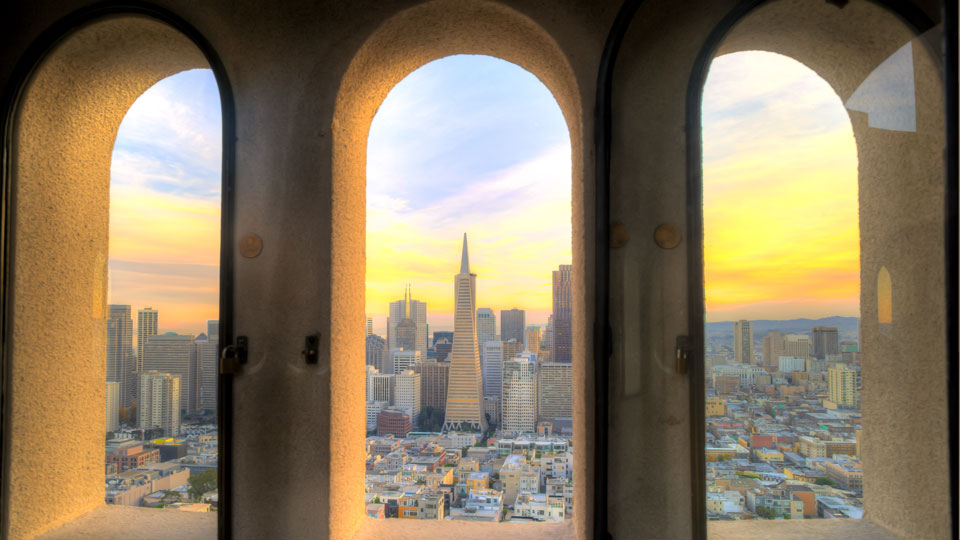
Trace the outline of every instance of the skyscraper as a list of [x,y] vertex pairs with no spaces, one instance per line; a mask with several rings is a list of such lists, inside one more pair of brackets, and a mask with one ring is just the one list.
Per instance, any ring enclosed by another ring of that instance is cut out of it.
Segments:
[[753,355],[753,337],[752,322],[745,320],[739,320],[734,323],[733,339],[734,353],[734,364],[751,364]]
[[482,344],[482,348],[483,352],[482,356],[483,396],[494,396],[498,397],[501,395],[502,381],[502,366],[504,358],[503,351],[503,343],[498,340],[490,340]]
[[572,265],[560,265],[558,270],[552,272],[553,292],[553,327],[551,353],[552,362],[572,363]]
[[365,364],[374,367],[381,372],[385,369],[384,365],[387,357],[386,342],[381,336],[375,334],[371,334],[366,337],[365,344]]
[[504,361],[501,406],[501,428],[507,432],[524,433],[532,433],[536,431],[537,408],[537,382],[536,363],[529,353],[523,353],[519,357]]
[[410,317],[409,287],[405,291],[405,295],[403,304],[405,307],[403,316],[395,328],[397,337],[396,347],[405,351],[415,351],[417,348],[417,325]]
[[828,399],[843,408],[853,408],[857,406],[856,370],[851,369],[843,363],[839,363],[828,369]]
[[151,307],[147,307],[138,311],[137,332],[136,371],[144,371],[143,364],[143,354],[144,348],[149,337],[158,334],[158,312]]
[[219,334],[219,320],[207,320],[207,332],[205,338],[196,340],[197,353],[197,363],[199,387],[199,409],[216,412],[217,403],[218,342]]
[[482,392],[481,369],[478,352],[476,325],[476,274],[470,274],[466,234],[464,234],[463,241],[460,271],[454,278],[455,294],[454,334],[453,347],[451,354],[450,373],[443,431],[468,428],[486,431],[487,426],[483,409]]
[[419,423],[419,417],[421,409],[421,375],[411,370],[407,370],[395,375],[394,384],[395,384],[394,403],[396,407],[405,411],[409,416],[412,424],[415,426]]
[[406,289],[404,299],[389,303],[389,316],[387,322],[388,329],[387,334],[388,350],[402,347],[397,327],[405,318],[409,318],[416,327],[412,350],[419,350],[424,359],[427,355],[427,320],[426,303],[414,300],[409,297],[409,289]]
[[772,372],[778,368],[778,358],[781,356],[786,356],[786,342],[781,332],[771,331],[762,339],[763,351],[763,366]]
[[199,387],[196,375],[197,371],[197,351],[193,335],[166,334],[150,336],[144,346],[144,371],[155,371],[179,375],[180,379],[178,392],[181,408],[188,411],[199,411]]
[[107,325],[107,356],[106,360],[107,382],[115,382],[119,384],[119,407],[128,407],[137,400],[136,391],[136,367],[132,351],[133,337],[133,322],[131,316],[131,306],[110,304]]
[[813,341],[813,355],[819,359],[826,359],[827,356],[841,354],[839,342],[838,329],[835,327],[821,327],[819,326],[812,329]]
[[557,418],[572,418],[572,363],[540,363],[538,377],[538,403],[539,417],[543,420],[551,420]]
[[139,427],[143,429],[162,428],[166,437],[173,437],[179,435],[180,429],[181,380],[180,375],[149,370],[140,374],[140,393],[138,411]]
[[365,331],[365,336],[368,336],[373,335],[373,321],[372,317],[367,316],[366,318]]
[[110,432],[118,430],[120,426],[119,417],[120,391],[120,383],[116,382],[107,382],[106,385],[106,432]]
[[525,339],[525,330],[526,326],[525,311],[515,308],[508,310],[501,310],[501,340],[506,342],[514,338],[518,343],[523,343]]
[[523,342],[519,342],[512,340],[502,342],[503,360],[511,360],[515,358],[524,351],[525,348]]
[[446,397],[449,372],[449,363],[433,361],[425,361],[414,364],[413,370],[420,374],[421,390],[421,408],[430,407],[437,410],[443,410],[446,405]]
[[415,364],[420,362],[423,359],[418,351],[409,351],[397,349],[390,352],[390,359],[383,373],[392,374],[398,374],[404,371],[412,369]]
[[478,345],[482,346],[486,342],[495,340],[496,334],[496,318],[492,309],[488,308],[479,308],[477,311],[477,327]]
[[526,333],[526,341],[527,349],[533,354],[539,356],[541,339],[541,326],[527,326]]

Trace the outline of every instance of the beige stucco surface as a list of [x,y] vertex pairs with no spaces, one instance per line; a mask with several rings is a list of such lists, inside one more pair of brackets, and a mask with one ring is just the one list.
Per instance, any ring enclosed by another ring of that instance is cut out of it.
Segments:
[[184,69],[206,65],[192,44],[167,26],[146,19],[129,17],[93,24],[69,37],[42,63],[26,89],[17,123],[14,186],[12,265],[13,294],[8,307],[12,321],[7,350],[8,392],[4,419],[7,531],[10,538],[25,538],[104,504],[105,328],[110,163],[116,131],[133,100],[158,80]]
[[[574,0],[285,2],[162,0],[162,5],[189,21],[207,38],[223,62],[236,102],[236,235],[255,233],[263,237],[263,251],[257,259],[235,258],[234,329],[250,339],[250,361],[235,381],[233,530],[235,538],[419,538],[434,525],[454,537],[523,537],[533,531],[590,538],[593,419],[593,110],[601,50],[620,2]],[[557,98],[571,132],[575,291],[576,521],[560,527],[372,522],[362,515],[362,346],[366,135],[373,115],[391,86],[428,60],[455,53],[492,54],[516,63],[536,74]],[[6,373],[4,501],[9,538],[24,538],[82,515],[56,538],[80,538],[145,515],[138,509],[105,509],[102,505],[103,352],[108,170],[113,138],[126,107],[155,80],[204,61],[182,38],[154,23],[115,33],[104,22],[94,39],[63,42],[78,49],[66,63],[47,63],[31,90],[42,100],[23,109],[31,127],[17,137],[46,144],[22,147],[18,168],[14,298],[6,298],[14,323]],[[611,370],[610,528],[614,538],[687,538],[692,534],[690,452],[689,378],[674,372],[674,337],[688,333],[687,244],[663,251],[652,240],[655,226],[672,222],[688,240],[686,194],[685,98],[693,62],[707,35],[735,2],[698,0],[680,3],[656,0],[644,2],[626,37],[614,79],[611,216],[629,230],[628,244],[611,253],[611,306],[614,346]],[[876,261],[890,261],[899,344],[879,353],[865,348],[865,376],[864,410],[877,430],[864,432],[864,464],[877,473],[867,483],[867,517],[899,530],[935,538],[944,524],[944,404],[935,384],[942,360],[942,275],[916,269],[936,266],[936,211],[927,211],[938,196],[933,167],[919,178],[905,175],[895,187],[917,197],[884,195],[879,181],[900,172],[905,163],[868,165],[861,172],[878,181],[861,190],[861,229],[877,233],[863,237],[864,314],[871,310],[868,280]],[[823,73],[831,61],[845,65],[829,80],[843,97],[879,59],[902,33],[854,34],[841,26],[850,15],[876,22],[878,15],[853,1],[842,10],[823,2],[795,1],[769,13],[764,24],[745,24],[720,52],[766,47],[795,55]],[[0,82],[5,82],[28,43],[56,19],[88,2],[84,0],[38,0],[0,5]],[[926,484],[892,480],[909,441],[888,438],[898,428],[926,442],[919,471]],[[804,523],[776,529],[777,537],[813,533],[867,538],[843,524]],[[778,524],[711,524],[717,538],[761,537]],[[855,126],[861,155],[880,155],[886,143]],[[305,335],[321,334],[320,363],[310,366],[301,357]],[[916,153],[918,163],[932,163],[929,140],[919,147],[896,146]],[[74,446],[54,444],[68,429]],[[919,412],[933,416],[927,425],[911,421]],[[898,370],[907,354],[916,371]],[[889,212],[900,218],[873,228]],[[156,533],[186,530],[166,523]],[[73,340],[50,344],[52,332]]]
[[212,512],[191,512],[168,509],[161,509],[108,505],[102,505],[65,524],[57,527],[39,536],[36,540],[211,540],[217,537],[217,514]]

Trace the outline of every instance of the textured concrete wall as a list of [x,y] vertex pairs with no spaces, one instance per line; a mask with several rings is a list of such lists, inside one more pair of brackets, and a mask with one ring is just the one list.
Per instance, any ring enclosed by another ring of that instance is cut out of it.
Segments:
[[39,67],[26,89],[17,121],[14,170],[12,273],[13,293],[8,305],[13,327],[9,330],[5,422],[6,523],[8,538],[26,538],[103,504],[105,325],[110,160],[117,130],[132,101],[157,81],[181,70],[206,65],[194,46],[165,26],[148,20],[129,17],[93,24],[68,37]]
[[[259,258],[236,258],[235,329],[250,338],[250,363],[236,379],[234,530],[237,538],[349,538],[356,530],[375,538],[381,530],[361,527],[361,420],[362,351],[365,140],[372,116],[391,86],[423,63],[453,53],[491,54],[519,64],[537,75],[556,96],[570,129],[573,157],[576,379],[576,520],[572,534],[587,539],[591,517],[592,408],[593,246],[593,103],[601,50],[620,2],[577,0],[322,2],[291,0],[269,3],[246,0],[160,0],[205,35],[223,61],[236,98],[237,238],[253,232],[264,238]],[[54,151],[33,159],[34,197],[19,194],[16,242],[36,253],[16,257],[15,344],[8,368],[9,395],[6,465],[11,538],[23,537],[82,513],[102,501],[101,457],[102,384],[75,393],[99,399],[65,421],[60,401],[30,396],[61,383],[40,380],[43,365],[55,365],[66,380],[80,364],[87,381],[103,380],[103,351],[102,336],[106,227],[106,181],[113,136],[128,105],[160,76],[203,63],[177,39],[143,30],[125,34],[123,46],[107,37],[92,40],[84,61],[49,71],[49,90],[60,96],[35,109],[36,134],[18,133],[21,141],[54,133],[65,142],[42,138]],[[670,222],[686,232],[685,98],[690,71],[703,41],[734,1],[645,2],[629,30],[617,68],[614,94],[612,214],[626,226],[630,241],[612,254],[611,300],[615,349],[611,378],[610,518],[614,538],[691,536],[690,454],[702,450],[690,446],[689,379],[674,373],[674,337],[687,332],[686,245],[663,251],[652,242],[654,226]],[[884,54],[870,50],[902,34],[864,35],[817,29],[824,16],[848,13],[876,20],[877,15],[853,1],[841,11],[825,2],[794,2],[770,16],[780,27],[765,33],[761,24],[732,36],[723,51],[770,47],[825,71],[830,60],[851,63],[850,57],[830,52],[837,45],[862,56],[851,65],[878,63]],[[5,82],[27,44],[56,19],[85,4],[87,0],[37,0],[0,6],[0,82]],[[49,506],[17,503],[49,489],[49,483],[29,483],[41,469],[30,450],[48,447],[28,436],[61,432],[67,423],[82,435],[90,460],[66,449],[52,449],[66,464],[50,477],[75,474],[69,497],[58,495]],[[905,279],[892,244],[876,253],[893,275],[895,318],[900,314],[902,290],[916,292],[918,302],[942,303],[942,277]],[[904,517],[868,483],[868,516],[894,527]],[[26,356],[52,329],[81,339],[51,349],[55,354]],[[864,462],[877,468],[893,463],[865,429]],[[300,355],[306,334],[321,333],[320,364],[307,366]],[[911,491],[908,501],[925,501],[915,519],[931,521],[934,533],[946,514]],[[938,350],[933,349],[917,375],[911,393],[937,375]],[[864,73],[835,73],[831,82],[841,96],[849,95]],[[925,214],[909,239],[933,246],[938,240],[922,236],[939,216]],[[937,180],[925,179],[916,208],[925,212]],[[865,229],[879,213],[904,209],[909,201],[894,201],[861,219]],[[141,62],[152,43],[162,43],[166,62]],[[936,425],[909,433],[930,435],[936,453],[944,431]],[[813,49],[790,49],[791,37],[820,43]],[[936,342],[936,310],[931,309],[930,332],[920,335]],[[77,178],[97,188],[81,190],[59,180]],[[50,306],[55,294],[73,295],[68,306]],[[943,413],[935,391],[923,409]],[[927,262],[936,255],[925,248],[907,252]],[[874,397],[864,395],[864,407],[885,414]],[[74,135],[82,125],[98,125],[92,135]],[[861,156],[872,143],[857,130]],[[880,200],[865,189],[860,205]],[[865,242],[864,269],[874,246]],[[63,174],[46,170],[63,160]],[[41,290],[47,284],[64,288],[58,293]],[[43,226],[46,213],[58,227]],[[62,119],[95,118],[90,124]],[[33,374],[16,384],[18,373]],[[875,499],[884,511],[869,509]],[[903,411],[896,422],[911,421]]]
[[[705,1],[685,3],[682,8],[663,2],[643,3],[627,34],[615,76],[612,166],[612,220],[623,224],[629,241],[611,254],[611,315],[616,339],[611,388],[611,458],[619,473],[611,476],[611,528],[616,538],[657,522],[657,538],[689,537],[691,533],[691,500],[687,489],[663,490],[663,485],[687,486],[691,483],[690,448],[687,378],[674,373],[675,336],[687,334],[687,260],[684,244],[673,250],[660,249],[653,241],[653,230],[663,222],[679,226],[685,238],[700,231],[686,231],[686,165],[685,100],[690,74],[707,35],[736,3]],[[865,114],[851,113],[860,159],[860,221],[863,255],[864,447],[867,517],[899,534],[919,538],[944,537],[949,520],[946,429],[942,207],[942,116],[939,81],[919,40],[913,45],[917,69],[919,133],[903,133],[867,128]],[[724,40],[717,54],[746,50],[765,50],[791,56],[817,71],[845,101],[878,64],[914,37],[896,17],[871,2],[852,1],[842,9],[828,3],[785,0],[768,3],[741,21]],[[881,341],[867,321],[876,318],[875,285],[879,262],[902,267],[903,285],[894,284],[894,310],[903,309],[898,336]],[[904,467],[926,464],[918,476],[902,474]],[[916,441],[926,442],[918,453]]]

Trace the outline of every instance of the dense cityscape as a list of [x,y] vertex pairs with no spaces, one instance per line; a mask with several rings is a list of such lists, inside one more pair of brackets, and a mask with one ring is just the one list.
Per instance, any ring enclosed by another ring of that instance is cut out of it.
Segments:
[[490,308],[476,308],[477,275],[470,272],[467,238],[464,234],[459,273],[454,276],[454,331],[434,331],[428,344],[427,303],[414,300],[409,286],[401,299],[390,303],[386,337],[374,334],[372,317],[366,321],[366,512],[372,518],[526,522],[561,521],[572,518],[573,488],[571,265],[561,265],[552,274],[552,313],[545,327],[527,324],[525,309],[501,309],[498,334],[496,313]]
[[110,304],[107,323],[106,442],[105,452],[106,502],[110,504],[163,508],[168,507],[186,511],[204,512],[216,510],[218,501],[217,482],[218,443],[216,417],[218,320],[207,320],[206,332],[193,335],[159,332],[160,312],[149,307],[137,311],[137,327],[134,335],[131,305]]
[[[365,358],[366,380],[366,512],[372,518],[527,522],[560,521],[573,517],[573,478],[571,265],[561,265],[552,275],[553,310],[546,325],[528,325],[524,309],[499,310],[476,307],[477,275],[470,272],[467,238],[464,234],[460,272],[454,276],[454,331],[429,331],[426,303],[414,299],[411,285],[389,306],[385,338],[373,332],[373,318],[366,318]],[[707,512],[710,520],[861,517],[863,476],[860,461],[860,357],[856,318],[835,317],[816,321],[743,321],[707,324],[706,370]],[[208,320],[205,334],[159,333],[159,312],[149,307],[137,310],[135,331],[131,305],[108,306],[105,475],[106,503],[197,511],[217,510],[217,447],[216,404],[218,320]]]
[[[861,518],[863,474],[860,458],[861,413],[860,409],[861,367],[856,317],[835,317],[816,321],[801,319],[789,321],[738,321],[731,323],[708,324],[706,358],[706,427],[707,513],[710,520],[759,519]],[[825,322],[840,322],[844,327],[818,325]]]

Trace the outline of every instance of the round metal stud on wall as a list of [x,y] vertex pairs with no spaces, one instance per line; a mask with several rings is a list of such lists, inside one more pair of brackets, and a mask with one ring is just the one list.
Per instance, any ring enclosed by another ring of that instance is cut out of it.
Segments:
[[673,249],[677,247],[681,241],[683,235],[677,226],[667,223],[658,226],[655,231],[654,238],[658,246],[663,249]]
[[242,255],[247,258],[256,258],[261,253],[263,245],[261,237],[253,233],[248,233],[240,241],[239,246],[239,250]]

